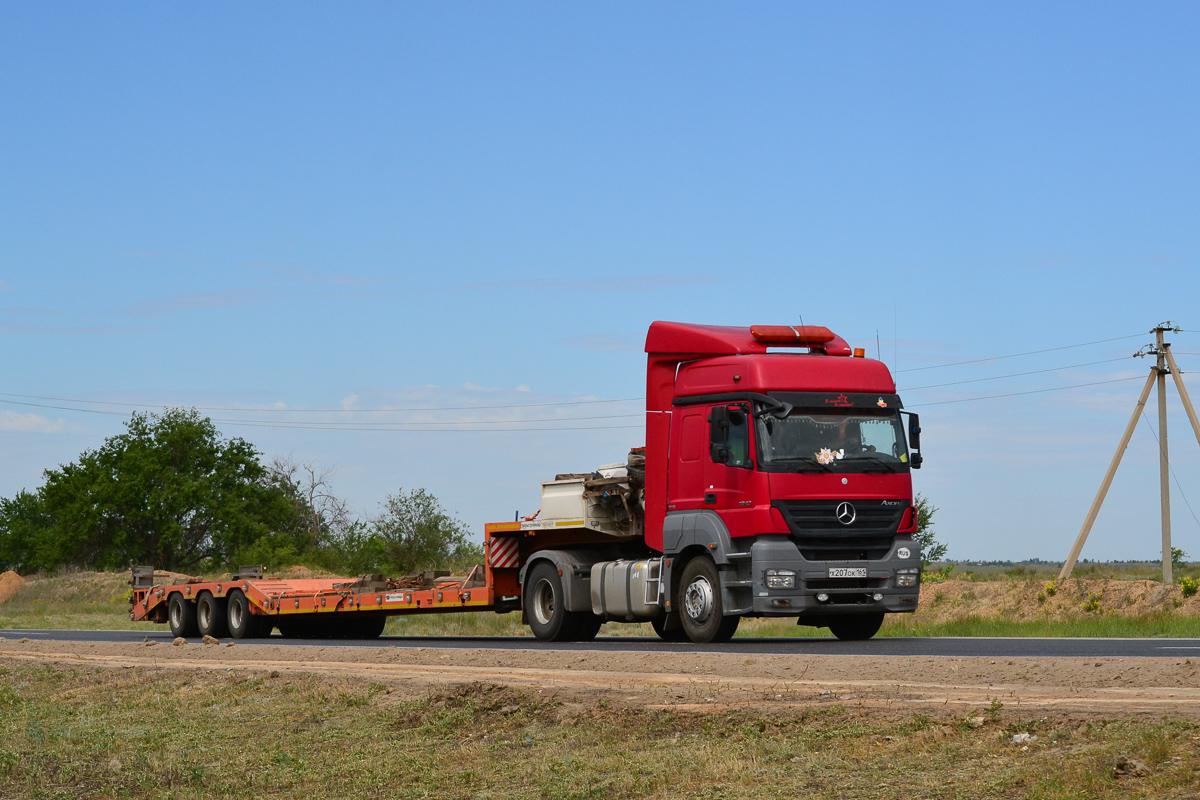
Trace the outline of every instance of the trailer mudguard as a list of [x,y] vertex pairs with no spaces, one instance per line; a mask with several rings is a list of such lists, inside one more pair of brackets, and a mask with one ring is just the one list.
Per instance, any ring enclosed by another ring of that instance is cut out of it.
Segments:
[[519,573],[519,578],[522,589],[522,609],[524,609],[524,592],[525,578],[530,568],[541,561],[549,561],[561,574],[566,610],[573,612],[592,611],[590,580],[591,565],[605,559],[598,553],[588,550],[556,550],[551,549],[538,551],[531,555]]

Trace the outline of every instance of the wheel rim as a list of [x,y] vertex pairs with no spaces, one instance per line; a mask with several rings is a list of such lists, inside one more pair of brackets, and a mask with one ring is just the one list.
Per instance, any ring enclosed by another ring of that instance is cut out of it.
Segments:
[[230,623],[231,627],[239,630],[242,628],[244,620],[244,613],[242,603],[234,601],[230,606]]
[[182,611],[181,604],[177,601],[171,603],[169,611],[170,615],[170,620],[172,628],[180,629],[182,626]]
[[554,614],[554,589],[548,580],[542,579],[536,586],[534,592],[533,612],[536,619],[541,625],[549,625]]
[[700,623],[704,622],[712,615],[714,603],[714,594],[712,586],[706,577],[698,576],[689,585],[686,590],[684,600],[685,611],[690,619]]
[[202,602],[199,603],[198,612],[198,621],[201,628],[206,630],[210,628],[210,619],[211,615],[209,602]]

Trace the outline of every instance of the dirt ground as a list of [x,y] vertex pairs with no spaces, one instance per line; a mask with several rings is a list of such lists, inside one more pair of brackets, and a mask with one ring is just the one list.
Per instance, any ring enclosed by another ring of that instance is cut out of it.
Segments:
[[939,718],[972,716],[998,701],[1010,710],[1069,712],[1072,716],[1200,718],[1200,660],[1120,658],[996,658],[810,656],[712,653],[675,654],[598,651],[544,652],[399,647],[357,648],[306,646],[287,647],[236,644],[202,645],[40,642],[8,639],[0,642],[0,663],[58,667],[270,673],[364,679],[383,684],[400,696],[418,697],[456,685],[483,683],[533,692],[565,704],[605,702],[632,707],[689,710],[728,708],[779,709],[826,704],[933,714]]

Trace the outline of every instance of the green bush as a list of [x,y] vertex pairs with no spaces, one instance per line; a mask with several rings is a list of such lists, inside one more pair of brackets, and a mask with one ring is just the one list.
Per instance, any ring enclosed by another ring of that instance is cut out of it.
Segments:
[[1198,590],[1200,590],[1200,581],[1190,577],[1185,576],[1180,578],[1179,583],[1183,597],[1187,598],[1196,595]]

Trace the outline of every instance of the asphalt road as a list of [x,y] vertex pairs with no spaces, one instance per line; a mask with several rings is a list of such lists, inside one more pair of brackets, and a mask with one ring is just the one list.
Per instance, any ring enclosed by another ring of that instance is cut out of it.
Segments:
[[[863,642],[844,642],[829,638],[737,638],[726,644],[700,645],[689,643],[667,643],[655,638],[637,637],[601,637],[587,643],[546,643],[531,637],[435,637],[385,636],[375,640],[352,640],[286,639],[276,635],[266,639],[244,640],[244,644],[259,644],[284,647],[299,645],[353,647],[413,647],[463,649],[658,652],[666,653],[709,652],[769,654],[868,656],[1013,657],[1157,657],[1172,658],[1200,656],[1200,639],[983,638],[877,638]],[[143,642],[146,638],[169,643],[174,637],[165,629],[155,631],[0,630],[0,635],[10,640],[26,638],[37,641],[104,642]]]

